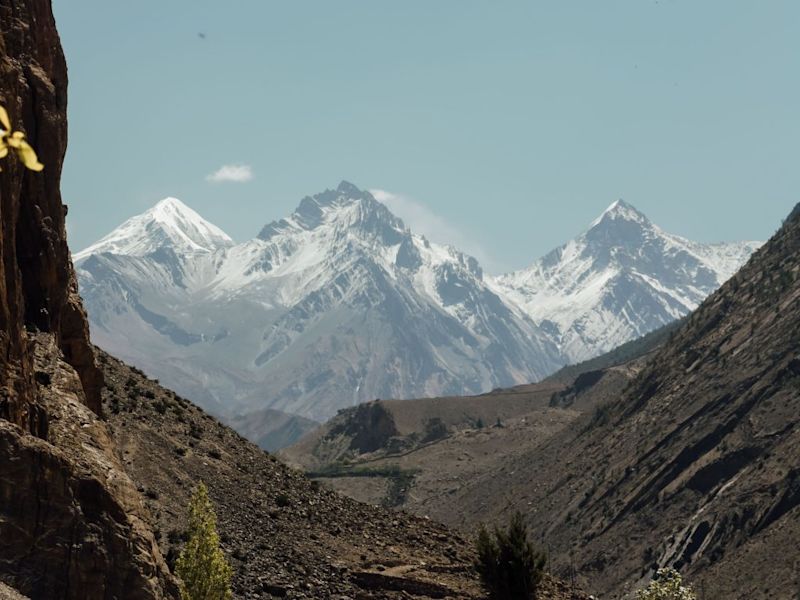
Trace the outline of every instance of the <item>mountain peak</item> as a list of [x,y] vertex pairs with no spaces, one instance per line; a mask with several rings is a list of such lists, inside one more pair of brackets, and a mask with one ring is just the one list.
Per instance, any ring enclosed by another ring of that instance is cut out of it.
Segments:
[[641,223],[650,225],[650,221],[647,217],[632,205],[626,202],[622,199],[618,199],[609,205],[603,213],[590,225],[590,230],[604,221],[613,220],[621,220]]
[[345,180],[342,180],[337,187],[337,191],[341,193],[351,194],[355,194],[359,196],[363,195],[365,193],[352,183]]
[[307,196],[302,199],[290,218],[272,222],[266,225],[257,236],[266,241],[276,234],[297,227],[307,230],[315,229],[324,224],[338,223],[356,231],[366,232],[370,234],[380,233],[381,237],[397,238],[397,233],[405,229],[404,223],[385,206],[376,200],[372,194],[343,179],[335,189],[328,189],[312,196]]
[[206,220],[196,212],[177,198],[167,196],[145,212],[131,218],[94,244],[74,255],[73,259],[77,262],[93,254],[108,253],[135,256],[142,256],[167,247],[179,253],[209,252],[221,247],[233,246],[233,240],[222,230]]
[[194,212],[187,205],[177,198],[169,196],[159,201],[149,211],[189,211]]

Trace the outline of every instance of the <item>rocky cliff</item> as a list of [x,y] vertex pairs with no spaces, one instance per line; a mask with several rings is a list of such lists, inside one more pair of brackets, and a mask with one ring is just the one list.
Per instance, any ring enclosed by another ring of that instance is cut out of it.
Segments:
[[35,598],[175,598],[177,590],[146,523],[146,507],[118,461],[105,424],[99,419],[102,377],[89,342],[88,324],[78,293],[65,233],[65,209],[58,189],[67,138],[67,70],[49,0],[0,0],[0,102],[7,110],[15,128],[24,131],[45,167],[42,173],[29,172],[12,156],[3,159],[0,175],[0,540],[0,580]]

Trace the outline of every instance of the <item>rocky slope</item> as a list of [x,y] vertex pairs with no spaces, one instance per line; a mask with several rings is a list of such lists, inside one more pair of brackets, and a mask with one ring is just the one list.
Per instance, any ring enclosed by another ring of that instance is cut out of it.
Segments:
[[[107,384],[104,394],[104,405],[121,460],[144,494],[161,546],[173,562],[185,538],[187,504],[197,481],[205,481],[217,510],[222,544],[234,567],[234,595],[243,598],[354,598],[371,599],[410,598],[482,598],[471,563],[474,558],[469,542],[433,521],[358,503],[328,490],[287,467],[193,405],[110,356],[100,354]],[[569,598],[565,586],[549,578],[540,598]]]
[[[503,470],[475,479],[447,499],[434,514],[454,524],[463,515],[503,517],[516,508],[525,508],[529,522],[547,541],[560,568],[575,564],[584,582],[607,597],[615,597],[644,581],[659,566],[674,566],[684,572],[707,598],[790,598],[798,588],[797,538],[800,533],[800,500],[797,465],[800,460],[800,244],[800,218],[794,217],[728,282],[700,306],[620,395],[619,401],[601,415],[588,414],[573,427],[530,452],[511,458]],[[508,503],[496,503],[496,489],[507,490]]]
[[341,408],[377,398],[401,398],[476,393],[537,380],[569,362],[593,356],[669,322],[691,310],[741,264],[757,244],[700,245],[663,232],[630,206],[616,202],[580,236],[525,271],[497,278],[486,276],[475,259],[417,236],[369,194],[344,181],[335,189],[303,199],[292,216],[265,226],[257,238],[235,246],[226,235],[176,199],[168,199],[129,221],[75,257],[93,328],[94,341],[225,418],[270,409],[323,421]]
[[[671,565],[683,571],[705,598],[789,598],[798,587],[796,542],[800,513],[796,466],[800,460],[799,416],[800,384],[800,211],[796,210],[776,236],[737,274],[687,319],[605,356],[559,372],[542,383],[475,397],[372,403],[369,411],[349,409],[282,454],[331,486],[357,498],[386,504],[392,497],[392,482],[405,473],[402,507],[469,530],[482,520],[505,520],[515,509],[523,511],[542,542],[553,551],[553,564],[563,576],[576,567],[585,586],[613,599],[646,582],[657,568]],[[444,424],[444,435],[422,441],[432,419]],[[378,438],[366,438],[360,433],[372,422],[382,424]],[[491,427],[495,415],[501,418],[504,427]],[[630,361],[612,367],[615,357]],[[485,427],[474,426],[479,416]]]
[[[660,335],[639,341],[635,350],[620,352],[628,360],[614,360],[620,354],[611,354],[560,372],[539,383],[498,390],[478,396],[389,401],[376,401],[345,410],[293,445],[280,451],[281,458],[306,471],[317,480],[357,500],[397,507],[421,515],[435,515],[470,531],[485,517],[482,511],[453,511],[449,499],[476,478],[505,470],[513,457],[529,453],[550,439],[574,427],[584,413],[606,410],[606,406],[616,400],[620,391],[641,369],[649,353],[664,340]],[[438,512],[451,510],[451,515],[444,517]],[[491,500],[500,503],[503,493]]]
[[34,0],[0,0],[0,104],[7,108],[14,127],[25,131],[45,168],[40,174],[27,171],[11,156],[3,158],[0,178],[0,468],[0,580],[32,598],[122,598],[153,599],[177,597],[177,589],[155,543],[141,498],[117,459],[105,425],[99,418],[102,380],[89,339],[87,321],[80,301],[65,236],[64,217],[66,210],[59,193],[61,165],[66,145],[66,68],[49,2]]

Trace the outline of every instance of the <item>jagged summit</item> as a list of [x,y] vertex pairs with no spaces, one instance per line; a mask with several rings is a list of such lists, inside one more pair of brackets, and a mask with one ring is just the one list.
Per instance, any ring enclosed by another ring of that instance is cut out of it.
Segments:
[[635,221],[645,223],[650,223],[650,220],[640,211],[635,207],[622,199],[618,199],[611,203],[603,212],[600,216],[591,223],[590,228],[594,227],[604,220],[620,220]]
[[313,196],[305,196],[290,217],[267,224],[258,235],[258,239],[269,240],[277,233],[284,233],[299,229],[312,230],[326,224],[356,231],[360,230],[366,233],[377,233],[392,239],[397,238],[389,230],[401,232],[406,229],[405,224],[384,205],[376,200],[370,192],[361,189],[349,182],[343,181],[334,189],[328,189]]
[[551,327],[571,361],[581,361],[640,336],[693,310],[705,297],[733,274],[760,244],[756,242],[720,244],[700,244],[663,231],[632,205],[617,199],[577,237],[549,253],[525,269],[495,278],[500,292],[518,304],[540,324]]
[[107,253],[134,256],[143,256],[164,248],[169,248],[179,253],[208,252],[233,245],[233,240],[221,229],[207,221],[196,212],[175,197],[167,197],[142,214],[132,217],[100,240],[73,256],[74,261],[78,262],[94,254]]
[[603,248],[609,248],[617,246],[629,246],[640,245],[648,239],[658,235],[660,231],[645,215],[633,206],[620,199],[611,204],[603,213],[593,221],[582,235],[591,245]]

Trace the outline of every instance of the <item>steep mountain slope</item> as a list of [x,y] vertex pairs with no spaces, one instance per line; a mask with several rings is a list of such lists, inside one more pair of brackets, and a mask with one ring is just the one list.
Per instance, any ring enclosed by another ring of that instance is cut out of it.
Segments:
[[[554,564],[565,570],[572,561],[591,588],[613,597],[648,577],[658,567],[672,565],[684,571],[707,598],[789,598],[797,591],[797,540],[800,533],[800,498],[797,466],[800,462],[800,232],[800,218],[794,217],[729,281],[703,304],[646,365],[609,411],[586,416],[573,427],[534,450],[509,460],[504,470],[474,479],[429,514],[454,523],[455,515],[503,518],[508,511],[523,507],[532,526],[541,532],[554,552]],[[496,503],[496,489],[505,489],[510,502]]]
[[662,231],[633,207],[620,200],[614,203],[578,237],[540,259],[527,269],[494,279],[499,294],[507,296],[522,307],[536,322],[550,331],[569,362],[585,360],[614,348],[687,314],[739,268],[760,244],[755,242],[728,243],[708,245],[696,243]]
[[[531,321],[490,291],[475,260],[453,249],[439,246],[413,234],[373,196],[345,182],[336,189],[304,199],[291,217],[266,226],[256,239],[231,247],[224,235],[204,238],[187,252],[181,235],[166,236],[152,222],[167,202],[179,215],[190,211],[172,199],[128,223],[93,247],[76,255],[82,289],[92,320],[94,339],[99,345],[145,369],[219,414],[228,415],[268,407],[321,420],[339,408],[377,397],[405,397],[484,390],[538,378],[560,365],[559,351]],[[168,230],[180,229],[189,219],[172,218]],[[191,219],[194,229],[211,229]],[[127,242],[135,229],[140,242]]]
[[227,236],[177,200],[167,199],[75,256],[82,289],[92,322],[94,342],[153,374],[210,410],[227,418],[267,408],[319,420],[331,417],[338,409],[376,398],[403,398],[476,393],[540,379],[573,359],[592,356],[686,314],[744,260],[755,244],[699,245],[662,232],[631,207],[616,202],[582,235],[524,272],[496,278],[486,277],[475,259],[411,233],[397,217],[367,193],[344,181],[338,188],[303,199],[291,217],[266,225],[255,239],[233,246]]
[[105,424],[100,418],[102,375],[96,364],[66,242],[65,213],[59,189],[62,161],[66,147],[66,66],[49,2],[38,0],[0,0],[0,100],[16,130],[25,131],[45,169],[37,173],[26,170],[13,155],[4,156],[0,176],[0,577],[3,597],[8,585],[35,599],[123,598],[149,600],[178,597],[178,590],[154,541],[142,500],[117,458]]
[[[145,495],[161,547],[165,549],[169,562],[174,561],[185,538],[187,505],[196,482],[203,480],[217,509],[222,546],[234,569],[233,589],[237,598],[371,598],[375,600],[401,598],[482,598],[472,563],[474,559],[470,542],[433,521],[355,502],[325,489],[292,470],[182,398],[101,351],[100,356],[107,384],[102,395],[112,434],[127,469]],[[570,597],[564,585],[548,578],[540,599],[559,600]]]

